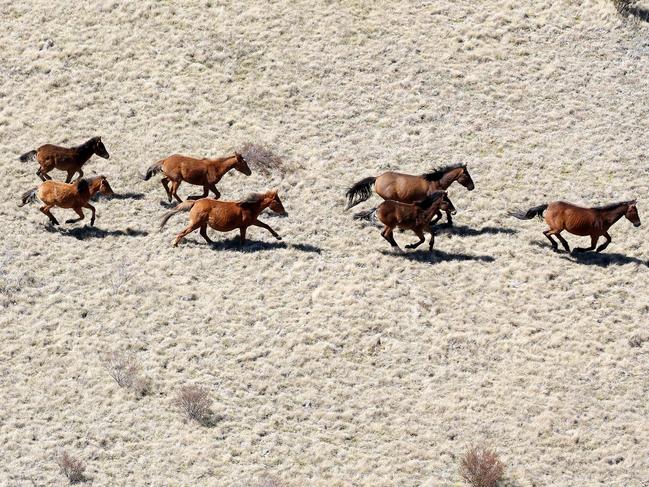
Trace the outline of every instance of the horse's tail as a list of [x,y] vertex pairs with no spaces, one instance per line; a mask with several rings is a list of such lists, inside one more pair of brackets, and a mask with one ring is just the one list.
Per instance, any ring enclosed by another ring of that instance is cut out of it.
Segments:
[[196,202],[196,200],[188,200],[179,204],[174,208],[163,215],[161,219],[160,226],[160,231],[164,227],[170,218],[176,214],[182,212],[186,212],[190,210]]
[[346,210],[368,199],[372,193],[372,187],[375,183],[376,177],[368,177],[359,181],[350,187],[346,193],[346,195],[348,202],[346,208]]
[[541,219],[543,218],[543,214],[547,208],[549,204],[544,204],[528,209],[527,211],[521,210],[510,211],[509,215],[518,219],[525,220],[529,220],[535,217]]
[[158,161],[149,167],[144,175],[141,175],[142,179],[146,181],[156,174],[162,171],[162,166],[164,162],[164,159]]
[[29,203],[33,202],[37,200],[37,197],[38,187],[35,187],[22,194],[21,198],[23,203],[18,206],[22,207]]
[[366,211],[362,211],[354,214],[353,217],[354,220],[362,220],[369,221],[371,222],[375,220],[375,213],[378,207]]
[[25,153],[21,155],[20,154],[19,160],[22,162],[27,162],[35,159],[37,152],[36,150],[32,150],[30,151]]

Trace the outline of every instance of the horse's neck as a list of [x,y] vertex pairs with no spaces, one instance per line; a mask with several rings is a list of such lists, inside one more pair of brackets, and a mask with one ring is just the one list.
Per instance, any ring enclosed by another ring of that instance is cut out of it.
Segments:
[[82,158],[83,156],[86,160],[90,158],[94,152],[91,141],[91,139],[83,144],[75,148],[77,152]]
[[230,170],[235,167],[236,161],[236,157],[229,157],[227,158],[216,159],[212,161],[221,168],[224,173],[229,171]]
[[433,203],[426,209],[422,210],[422,213],[425,219],[429,220],[432,219],[433,214],[438,210],[441,204],[441,201],[438,201]]
[[604,223],[605,228],[608,228],[618,221],[626,213],[627,209],[627,205],[623,204],[618,207],[608,210],[602,211],[601,217]]
[[459,169],[454,169],[447,172],[437,181],[437,187],[440,189],[445,190],[458,178]]

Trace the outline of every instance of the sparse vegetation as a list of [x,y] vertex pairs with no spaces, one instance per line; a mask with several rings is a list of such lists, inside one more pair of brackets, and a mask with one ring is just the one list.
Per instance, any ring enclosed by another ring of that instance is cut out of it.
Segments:
[[209,392],[205,388],[194,385],[182,386],[173,402],[178,408],[188,419],[196,421],[202,424],[207,422],[210,411],[212,400],[209,396]]
[[133,391],[138,398],[145,395],[150,391],[150,380],[141,374],[141,367],[134,354],[130,353],[111,352],[105,359],[104,365],[109,374],[120,387],[127,388]]
[[459,472],[462,478],[472,487],[494,487],[503,476],[505,468],[504,464],[500,460],[496,452],[488,448],[473,446],[465,454],[460,463]]
[[629,8],[631,5],[631,1],[629,0],[613,0],[613,3],[619,13],[624,13],[628,12]]
[[261,174],[266,175],[276,172],[283,174],[287,172],[288,168],[283,159],[279,156],[270,148],[264,145],[252,143],[246,143],[238,150],[250,166],[252,170]]
[[70,455],[67,451],[62,451],[57,457],[57,463],[62,473],[67,477],[71,484],[78,483],[85,479],[84,473],[86,468],[85,464],[81,460]]

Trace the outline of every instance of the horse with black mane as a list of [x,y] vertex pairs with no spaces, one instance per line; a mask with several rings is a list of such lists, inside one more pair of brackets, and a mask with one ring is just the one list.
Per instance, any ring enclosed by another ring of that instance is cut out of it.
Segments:
[[[420,175],[413,175],[389,171],[375,177],[367,177],[357,182],[348,189],[346,196],[348,201],[346,210],[368,199],[372,195],[372,185],[377,194],[386,200],[391,200],[410,204],[423,200],[435,191],[448,189],[455,180],[472,192],[475,186],[467,167],[465,163],[457,163],[438,168],[431,172]],[[442,217],[441,212],[437,212],[431,224],[435,223]],[[448,224],[452,224],[451,212],[446,212]]]

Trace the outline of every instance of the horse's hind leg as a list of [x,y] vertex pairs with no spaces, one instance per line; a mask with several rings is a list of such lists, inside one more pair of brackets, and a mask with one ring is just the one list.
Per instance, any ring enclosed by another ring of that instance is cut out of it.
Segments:
[[433,251],[435,239],[435,232],[433,231],[430,232],[431,235],[429,245],[429,251]]
[[70,219],[66,220],[67,225],[68,224],[71,223],[75,223],[84,219],[84,215],[81,208],[79,207],[75,208],[73,208],[75,212],[79,215],[79,218],[75,219]]
[[547,230],[542,233],[550,240],[553,250],[556,251],[558,250],[558,245],[555,240],[551,237],[551,230]]
[[393,229],[389,227],[386,226],[382,232],[381,233],[382,236],[390,243],[393,248],[399,248],[399,247],[393,236]]
[[214,183],[212,183],[209,187],[210,190],[214,193],[214,197],[215,199],[219,199],[221,195],[219,191],[217,189]]
[[59,225],[58,221],[49,210],[53,207],[46,205],[42,207],[39,210],[46,215],[47,215],[53,225]]
[[172,195],[179,203],[182,202],[181,198],[178,196],[177,191],[180,185],[180,181],[172,181],[171,183],[171,187],[170,191]]
[[74,173],[75,175],[76,170],[74,169],[69,169],[67,172],[65,183],[70,183],[72,180]]
[[172,195],[170,189],[168,185],[169,181],[169,179],[165,177],[163,177],[161,181],[162,184],[164,188],[168,198],[168,201],[171,202],[172,200]]
[[195,223],[190,223],[190,225],[180,232],[176,237],[173,244],[174,247],[177,247],[180,241],[187,235],[201,226],[201,222],[193,222]]
[[450,226],[454,225],[453,224],[452,215],[451,217],[451,212],[447,211],[446,213],[447,219],[447,224]]
[[186,198],[189,200],[195,200],[207,197],[209,193],[209,189],[208,185],[204,185],[203,188],[203,194],[201,195],[191,195]]
[[599,236],[595,235],[591,235],[591,246],[587,248],[583,248],[579,247],[574,248],[573,251],[575,253],[590,251],[595,250],[596,246]]
[[404,247],[411,249],[417,248],[420,245],[424,242],[425,242],[425,238],[424,233],[420,230],[422,229],[413,229],[413,230],[420,240],[417,242],[410,244],[408,244]]
[[598,253],[602,251],[607,248],[611,241],[612,240],[608,232],[605,232],[603,235],[606,240],[606,242],[598,247],[596,250],[597,254]]
[[207,233],[207,223],[203,223],[200,228],[200,232],[201,236],[205,239],[208,244],[213,244],[213,242],[209,237]]
[[569,252],[570,252],[570,248],[568,242],[561,236],[560,232],[553,233],[561,243],[566,251]]

